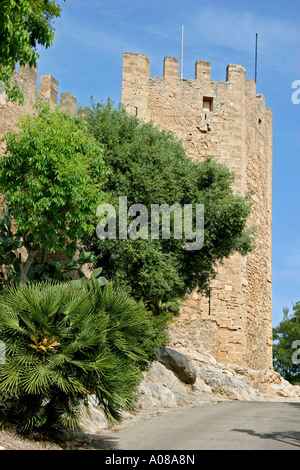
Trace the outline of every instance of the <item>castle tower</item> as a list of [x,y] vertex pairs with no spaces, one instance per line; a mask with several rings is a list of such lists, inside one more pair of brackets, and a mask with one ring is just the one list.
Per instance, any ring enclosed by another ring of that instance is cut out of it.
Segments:
[[[11,83],[17,85],[23,94],[24,98],[24,105],[19,105],[18,103],[9,101],[5,92],[0,93],[0,138],[4,136],[8,131],[16,130],[20,118],[25,114],[33,114],[36,112],[35,105],[42,101],[48,101],[53,108],[57,106],[58,96],[58,81],[51,75],[41,75],[39,82],[39,91],[37,88],[37,68],[30,68],[27,64],[23,67],[19,66],[18,71],[15,71]],[[60,109],[74,116],[76,115],[77,101],[76,97],[70,92],[60,93]],[[4,146],[0,144],[0,153],[4,151]]]
[[254,189],[253,210],[248,224],[257,226],[256,250],[245,258],[235,254],[226,263],[218,268],[218,275],[212,283],[212,294],[209,300],[194,292],[184,304],[180,315],[170,327],[171,345],[180,345],[210,352],[220,362],[260,370],[272,367],[272,252],[272,110],[266,107],[263,95],[257,95],[255,81],[246,79],[246,70],[240,65],[228,65],[226,72],[226,81],[212,81],[210,75],[210,62],[197,61],[195,65],[195,79],[179,79],[179,59],[170,57],[164,58],[163,77],[150,77],[150,59],[145,55],[125,52],[123,56],[122,101],[129,112],[146,121],[151,120],[162,129],[168,129],[182,140],[187,153],[192,159],[201,159],[211,155],[234,171],[236,177],[233,189],[242,194]]

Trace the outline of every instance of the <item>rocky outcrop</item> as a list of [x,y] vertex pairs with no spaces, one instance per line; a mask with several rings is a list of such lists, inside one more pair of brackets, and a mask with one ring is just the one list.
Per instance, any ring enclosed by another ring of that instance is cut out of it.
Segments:
[[175,374],[179,379],[185,383],[190,384],[195,384],[197,376],[196,370],[184,354],[182,354],[175,350],[164,346],[158,350],[159,361],[163,364]]
[[[272,370],[260,371],[249,370],[235,365],[229,366],[220,363],[210,354],[182,347],[175,350],[166,347],[160,352],[158,361],[152,363],[147,371],[143,373],[143,379],[139,386],[138,393],[139,398],[136,408],[129,413],[124,413],[123,417],[124,425],[130,420],[141,419],[146,419],[158,413],[166,412],[172,409],[185,406],[195,406],[206,403],[211,404],[222,401],[231,400],[256,401],[300,401],[300,387],[293,386]],[[95,401],[90,396],[91,419],[85,414],[82,419],[82,430],[89,434],[96,434],[110,427],[101,408],[97,407]]]

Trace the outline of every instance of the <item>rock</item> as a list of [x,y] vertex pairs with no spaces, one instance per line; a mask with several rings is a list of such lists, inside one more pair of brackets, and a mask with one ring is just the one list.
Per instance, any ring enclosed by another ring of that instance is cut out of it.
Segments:
[[233,369],[236,374],[241,375],[247,376],[248,374],[248,370],[249,369],[238,366],[234,366]]
[[204,382],[201,378],[197,377],[195,384],[192,385],[192,391],[198,393],[212,393],[212,388]]
[[140,409],[159,408],[177,408],[177,401],[174,393],[168,388],[160,383],[142,382],[139,387],[140,398],[138,406]]
[[275,384],[270,384],[270,388],[271,388],[274,390],[275,394],[279,396],[279,397],[283,397],[287,398],[291,397],[290,391],[286,388],[281,385]]
[[160,362],[153,362],[150,366],[148,370],[144,375],[144,382],[160,383],[168,388],[174,392],[181,395],[186,395],[187,391],[185,386],[178,378],[175,374]]
[[185,383],[190,384],[195,384],[197,376],[195,367],[191,363],[186,356],[170,348],[162,346],[158,351],[159,361],[169,369],[174,372],[179,379]]
[[290,383],[283,379],[282,379],[280,384],[276,383],[273,383],[269,384],[269,388],[271,388],[275,393],[277,395],[280,397],[288,398],[293,399],[300,401],[300,390],[299,386],[295,386],[290,384]]
[[206,352],[201,352],[194,350],[186,349],[185,351],[182,347],[182,349],[178,349],[178,352],[180,352],[186,356],[193,364],[197,364],[198,367],[200,362],[201,363],[205,363],[213,365],[217,365],[217,362],[215,358],[210,354]]
[[108,421],[102,408],[96,405],[95,397],[91,396],[88,398],[89,403],[89,407],[90,417],[85,408],[82,414],[80,421],[80,429],[84,432],[88,434],[96,434],[100,431],[108,427],[109,425]]
[[152,394],[151,391],[145,382],[141,382],[141,383],[138,388],[138,390],[139,398],[137,407],[141,410],[145,410],[153,407],[154,405],[152,398]]
[[[272,370],[250,370],[241,366],[221,364],[208,352],[179,347],[175,350],[168,347],[163,347],[158,351],[159,361],[152,362],[147,371],[143,372],[143,379],[138,388],[139,399],[133,414],[123,412],[122,417],[125,422],[131,421],[140,417],[151,416],[166,410],[175,409],[182,406],[197,406],[203,403],[213,403],[230,400],[281,401],[295,401],[300,402],[300,387],[292,385],[282,378],[280,374]],[[89,399],[92,419],[86,414],[81,421],[81,427],[84,432],[92,435],[103,431],[110,426],[101,407],[98,406],[92,395]]]
[[157,383],[148,383],[147,385],[151,392],[154,406],[157,406],[169,408],[175,408],[177,407],[177,403],[176,398],[173,392],[165,386],[161,384]]
[[245,377],[241,376],[234,376],[227,371],[225,372],[215,367],[203,367],[198,369],[197,370],[197,374],[205,383],[211,387],[213,393],[224,395],[229,399],[246,400],[253,400],[257,399],[257,393],[253,388],[249,386]]

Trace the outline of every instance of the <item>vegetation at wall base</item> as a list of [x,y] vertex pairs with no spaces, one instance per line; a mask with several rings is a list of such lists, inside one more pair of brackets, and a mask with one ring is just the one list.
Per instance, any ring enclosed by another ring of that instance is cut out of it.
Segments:
[[[97,278],[99,283],[105,285],[105,278],[101,276],[102,268],[98,268],[93,271],[90,266],[97,259],[93,252],[86,252],[82,247],[75,256],[64,263],[59,261],[46,261],[47,251],[42,249],[40,254],[34,257],[28,270],[27,279],[30,282],[57,280],[55,281],[69,281],[75,279],[80,284],[78,277],[81,279],[88,279],[83,270],[84,265],[89,264],[91,276]],[[19,284],[26,261],[22,261],[21,249],[24,249],[24,242],[18,232],[14,232],[12,228],[12,223],[7,206],[4,203],[3,210],[3,216],[0,220],[0,291],[8,285],[12,283]]]
[[284,379],[295,385],[300,384],[300,305],[300,300],[293,305],[293,311],[290,315],[288,307],[283,309],[283,319],[277,327],[273,328],[273,360],[274,370],[280,373]]
[[[0,158],[0,190],[4,197],[9,210],[9,214],[17,230],[13,244],[22,243],[23,249],[27,251],[27,258],[20,266],[20,283],[25,283],[28,277],[33,281],[43,271],[47,253],[61,252],[66,254],[71,271],[79,239],[86,233],[92,232],[96,225],[96,208],[103,198],[106,173],[105,165],[103,161],[103,149],[89,133],[84,122],[58,110],[52,111],[47,103],[39,106],[37,116],[25,115],[21,120],[18,131],[8,133],[3,140],[6,145],[6,154]],[[2,246],[12,241],[12,237],[6,212],[2,221]],[[63,276],[58,263],[48,267],[54,279],[59,279],[59,270]],[[79,263],[92,262],[82,255],[75,268],[80,270]],[[40,252],[40,262],[31,270],[32,264]],[[19,263],[18,259],[11,262]]]
[[82,284],[81,289],[71,283],[32,283],[22,286],[8,286],[0,295],[0,339],[6,346],[6,362],[0,365],[0,377],[1,425],[14,424],[22,430],[35,429],[46,429],[58,422],[74,431],[80,423],[80,414],[83,407],[88,407],[88,396],[93,393],[98,404],[102,406],[109,420],[115,422],[120,419],[122,411],[130,409],[135,405],[137,387],[141,379],[141,370],[149,359],[148,342],[153,332],[148,312],[142,302],[136,302],[123,290],[109,283],[104,287],[99,286],[97,279]]

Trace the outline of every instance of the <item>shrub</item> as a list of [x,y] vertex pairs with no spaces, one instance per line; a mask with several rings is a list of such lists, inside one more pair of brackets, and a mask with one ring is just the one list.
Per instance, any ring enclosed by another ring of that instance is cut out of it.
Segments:
[[88,407],[88,394],[94,394],[99,404],[102,405],[108,419],[113,422],[120,419],[122,410],[128,410],[135,404],[137,387],[141,378],[142,365],[146,364],[149,358],[149,341],[154,333],[151,326],[148,313],[143,304],[134,300],[124,291],[108,283],[105,287],[101,287],[95,278],[82,284],[81,289],[71,282],[59,283],[32,283],[22,286],[8,286],[3,292],[0,298],[0,339],[6,346],[6,360],[0,367],[0,379],[1,423],[16,424],[20,429],[47,428],[56,423],[61,423],[73,430],[77,428],[82,407]]
[[[0,220],[0,291],[8,284],[13,283],[20,283],[21,274],[27,261],[23,262],[20,249],[24,247],[24,242],[18,233],[14,233],[8,210],[4,203],[3,212],[3,216]],[[71,280],[75,277],[79,277],[86,280],[87,278],[82,269],[84,265],[93,263],[97,257],[91,252],[86,252],[82,247],[77,255],[65,262],[46,260],[46,253],[43,249],[41,257],[35,256],[28,270],[27,277],[27,281],[44,281],[48,280],[65,281]],[[105,283],[105,278],[100,276],[102,269],[98,268],[93,272],[92,276],[98,278],[99,282]]]
[[293,311],[290,315],[288,307],[283,308],[283,319],[273,330],[273,362],[274,370],[280,373],[284,379],[295,385],[300,383],[300,362],[299,358],[300,322],[300,300],[293,305]]

